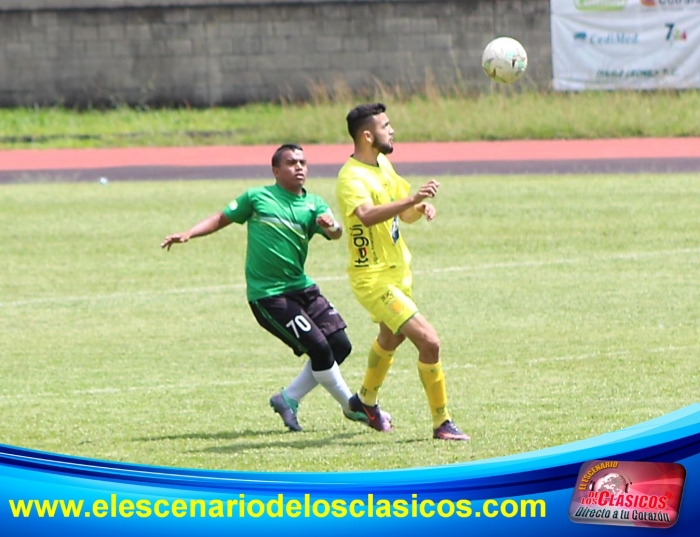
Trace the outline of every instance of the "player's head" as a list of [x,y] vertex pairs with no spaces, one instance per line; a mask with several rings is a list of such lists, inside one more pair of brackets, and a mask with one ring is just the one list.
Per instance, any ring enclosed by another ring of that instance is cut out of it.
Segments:
[[277,148],[272,157],[271,162],[273,168],[279,167],[283,154],[287,151],[303,151],[302,147],[296,144],[287,143],[289,144],[284,144]]
[[308,170],[307,166],[307,162],[301,146],[294,144],[284,144],[277,149],[272,157],[272,172],[278,185],[286,190],[295,193],[300,193],[305,182]]
[[382,102],[358,105],[350,111],[346,117],[348,132],[353,139],[356,145],[368,144],[380,153],[389,154],[393,151],[393,137],[394,131],[386,114],[386,107]]

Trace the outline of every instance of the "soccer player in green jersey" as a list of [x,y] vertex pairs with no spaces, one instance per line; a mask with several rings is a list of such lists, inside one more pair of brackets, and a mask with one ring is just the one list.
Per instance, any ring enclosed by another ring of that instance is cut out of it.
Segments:
[[275,185],[249,189],[218,213],[211,215],[195,225],[188,231],[167,236],[160,246],[169,250],[173,244],[184,243],[193,238],[211,234],[233,223],[247,224],[247,247],[245,269],[248,302],[257,321],[262,327],[289,346],[297,356],[307,354],[309,359],[300,373],[289,386],[270,398],[270,404],[291,431],[301,431],[296,414],[300,400],[319,383],[340,403],[346,418],[368,424],[366,414],[350,411],[348,401],[352,395],[337,366],[351,353],[351,344],[345,332],[346,324],[340,315],[321,293],[318,287],[304,271],[309,242],[316,233],[329,240],[337,240],[342,236],[343,228],[335,219],[327,203],[319,196],[309,193],[304,189],[307,173],[307,164],[302,147],[288,143],[278,148],[272,158],[272,171],[275,178]]
[[407,337],[418,350],[418,373],[427,397],[433,420],[433,438],[447,440],[470,440],[455,424],[448,410],[445,378],[440,359],[440,342],[435,329],[419,311],[412,298],[411,255],[399,231],[399,221],[412,223],[424,216],[430,222],[436,215],[435,207],[424,200],[435,197],[440,183],[431,179],[411,195],[409,183],[397,174],[386,156],[393,151],[393,131],[383,103],[358,105],[346,115],[348,130],[354,142],[354,152],[340,170],[336,187],[337,197],[346,230],[350,257],[348,272],[352,289],[357,299],[379,325],[379,333],[369,353],[368,364],[361,390],[350,399],[351,410],[365,412],[373,428],[380,431],[391,431],[391,423],[386,414],[380,411],[377,403],[379,390],[393,361],[394,352]]

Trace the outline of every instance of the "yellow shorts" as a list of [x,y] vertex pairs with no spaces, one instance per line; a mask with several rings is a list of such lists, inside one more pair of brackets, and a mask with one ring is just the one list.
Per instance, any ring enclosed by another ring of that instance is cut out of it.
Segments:
[[382,322],[390,328],[397,335],[401,327],[419,311],[412,298],[412,278],[410,272],[398,280],[394,279],[379,278],[375,279],[369,278],[351,282],[352,290],[360,304],[369,312],[374,322]]

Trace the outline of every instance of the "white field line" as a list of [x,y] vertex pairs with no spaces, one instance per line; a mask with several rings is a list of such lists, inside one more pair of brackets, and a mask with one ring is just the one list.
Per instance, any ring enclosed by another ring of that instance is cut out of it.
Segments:
[[173,289],[158,291],[138,291],[122,293],[100,294],[76,296],[61,296],[3,302],[0,302],[0,307],[26,306],[48,304],[109,300],[115,300],[145,297],[185,294],[195,294],[214,293],[238,289],[245,290],[245,284],[242,283],[238,284],[234,284],[214,286]]
[[[635,252],[596,256],[585,258],[565,258],[541,261],[519,261],[437,268],[425,270],[414,270],[415,275],[460,272],[474,272],[495,269],[526,268],[546,266],[565,265],[579,265],[591,263],[624,260],[636,260],[657,257],[666,257],[700,253],[700,248],[688,248],[673,250],[645,252]],[[134,298],[186,294],[214,293],[245,289],[245,283],[235,284],[162,290],[158,291],[141,291],[122,293],[100,294],[76,296],[61,296],[12,301],[0,302],[0,308],[78,302],[129,299]],[[321,282],[336,282],[346,280],[347,276],[343,275],[314,277],[314,281]]]
[[[612,351],[599,351],[577,355],[553,357],[542,357],[520,361],[514,360],[506,360],[495,363],[496,367],[511,366],[533,365],[542,364],[549,364],[557,362],[568,362],[614,358],[623,358],[631,356],[637,356],[643,353],[656,354],[677,352],[700,348],[700,345],[689,345],[685,346],[671,346],[632,351],[627,349],[621,349]],[[475,364],[458,364],[460,365],[445,366],[444,369],[478,368],[479,366]]]
[[[91,388],[61,392],[46,392],[24,393],[0,395],[0,403],[9,401],[26,400],[31,400],[45,398],[51,398],[56,399],[62,397],[85,396],[105,396],[129,393],[146,393],[150,392],[161,393],[176,391],[190,391],[202,388],[210,388],[220,386],[233,386],[249,384],[249,380],[239,379],[231,379],[233,380],[215,381],[210,381],[199,383],[186,383],[151,385],[119,387],[113,387]],[[275,372],[283,371],[287,372],[291,375],[297,373],[301,367],[301,364],[298,369],[286,368],[275,368]]]

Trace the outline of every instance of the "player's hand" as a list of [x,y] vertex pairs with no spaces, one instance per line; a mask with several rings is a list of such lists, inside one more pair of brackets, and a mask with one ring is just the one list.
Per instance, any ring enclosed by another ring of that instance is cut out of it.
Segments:
[[438,181],[432,179],[420,187],[418,191],[414,197],[416,198],[416,202],[420,202],[427,198],[434,198],[440,185]]
[[190,237],[187,233],[177,233],[179,234],[168,235],[165,239],[161,244],[161,248],[165,248],[169,251],[172,245],[178,243],[187,243]]
[[427,202],[423,202],[416,205],[415,208],[417,211],[423,214],[428,222],[432,221],[435,217],[437,212],[435,207],[431,204]]
[[342,227],[329,213],[324,213],[316,218],[316,222],[321,228],[326,235],[333,240],[339,239],[342,235]]
[[322,229],[326,229],[333,226],[334,222],[334,220],[329,214],[325,213],[316,218],[316,222]]

